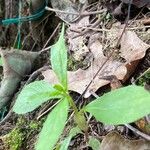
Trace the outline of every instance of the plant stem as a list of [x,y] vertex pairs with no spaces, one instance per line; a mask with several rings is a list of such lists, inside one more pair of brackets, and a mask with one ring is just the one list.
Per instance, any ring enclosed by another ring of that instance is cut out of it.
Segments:
[[69,102],[75,113],[76,115],[78,113],[78,109],[72,98],[69,94],[66,94],[67,97]]
[[67,93],[65,93],[66,96],[69,102],[75,113],[74,116],[75,114],[74,119],[74,120],[77,125],[81,130],[85,132],[85,136],[87,140],[88,139],[88,135],[87,137],[88,133],[87,130],[88,132],[88,127],[85,116],[83,115],[85,114],[81,112],[83,111],[79,111],[71,96]]

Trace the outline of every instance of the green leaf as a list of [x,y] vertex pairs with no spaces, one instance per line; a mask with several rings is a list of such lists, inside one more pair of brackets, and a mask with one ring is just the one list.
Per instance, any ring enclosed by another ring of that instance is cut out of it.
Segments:
[[3,61],[1,57],[0,58],[0,66],[3,66]]
[[69,144],[71,140],[72,137],[70,136],[68,136],[63,142],[61,145],[62,146],[58,149],[61,150],[68,150]]
[[89,146],[93,149],[91,150],[100,150],[100,141],[93,137],[90,137],[88,142]]
[[57,90],[63,93],[66,92],[62,86],[58,84],[55,84],[53,87]]
[[118,124],[125,124],[133,122],[150,113],[150,93],[143,88],[144,87],[140,87],[133,85],[115,90],[106,94],[101,97],[98,98],[94,101],[89,104],[85,107],[85,111],[87,111],[91,113],[96,119],[107,124],[117,125]]
[[52,111],[48,116],[44,124],[41,132],[40,133],[38,141],[36,146],[36,150],[53,150],[53,149],[59,138],[61,134],[62,133],[66,123],[68,112],[69,107],[67,99],[63,99]]
[[64,23],[62,29],[59,39],[56,44],[52,46],[51,51],[51,63],[53,71],[55,72],[60,82],[65,89],[66,91],[67,89],[67,49],[65,44],[64,33]]
[[48,83],[44,81],[36,81],[24,87],[19,95],[13,108],[13,111],[19,114],[23,114],[29,112],[30,112],[41,105],[43,103],[49,100],[49,99],[60,98],[62,97],[59,92],[55,89]]
[[79,133],[83,133],[82,132],[79,128],[80,127],[75,127],[71,129],[69,135],[63,142],[61,145],[60,149],[58,150],[68,150],[69,142],[70,144],[71,139]]

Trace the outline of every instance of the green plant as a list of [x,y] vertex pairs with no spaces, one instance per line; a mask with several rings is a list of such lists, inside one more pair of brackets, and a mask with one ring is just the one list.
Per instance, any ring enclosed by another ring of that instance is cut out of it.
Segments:
[[[56,144],[59,138],[62,133],[66,123],[68,115],[69,108],[71,107],[74,112],[74,120],[78,127],[87,134],[88,126],[84,114],[87,112],[91,113],[97,120],[109,124],[117,125],[118,124],[124,124],[132,122],[150,113],[150,96],[149,92],[142,87],[135,86],[135,85],[124,87],[106,94],[90,103],[84,107],[80,110],[78,109],[68,91],[67,70],[67,50],[65,45],[64,34],[64,24],[58,41],[57,43],[51,47],[51,62],[52,68],[59,80],[60,84],[55,85],[51,85],[44,81],[36,81],[24,87],[17,99],[13,109],[17,114],[22,114],[33,111],[35,109],[45,102],[54,99],[59,100],[59,103],[55,107],[49,114],[46,120],[40,133],[39,138],[36,145],[36,150],[52,150]],[[67,140],[70,141],[70,138]]]
[[24,139],[24,135],[23,134],[18,128],[14,128],[8,135],[6,135],[5,139],[5,143],[4,141],[5,145],[9,148],[7,149],[14,150],[19,150],[20,149]]
[[1,57],[0,58],[0,66],[3,66],[3,61]]

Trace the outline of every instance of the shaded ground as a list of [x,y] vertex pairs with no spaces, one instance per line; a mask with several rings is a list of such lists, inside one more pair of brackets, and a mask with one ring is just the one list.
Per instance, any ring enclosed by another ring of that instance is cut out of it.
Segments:
[[[33,150],[34,144],[41,129],[43,121],[46,117],[46,114],[39,118],[39,116],[46,110],[55,103],[53,102],[49,102],[45,104],[35,111],[24,116],[19,116],[10,111],[19,92],[31,75],[26,75],[23,79],[16,92],[12,98],[11,102],[7,103],[6,111],[2,110],[1,114],[4,112],[4,116],[2,115],[0,126],[0,150]],[[57,27],[58,23],[62,23],[62,21],[59,17],[55,16],[55,12],[46,12],[40,19],[35,21],[22,23],[20,29],[21,27],[21,49],[29,51],[33,51],[38,52],[44,48],[54,44],[57,39],[60,27],[52,37],[50,41],[47,41]],[[118,6],[121,2],[118,0],[112,2],[108,1],[101,2],[103,3],[98,2],[94,4],[95,1],[90,1],[91,4],[87,10],[90,12],[105,8],[107,11],[107,15],[104,14],[105,12],[102,13],[102,17],[98,24],[92,28],[97,28],[102,29],[102,27],[111,30],[111,27],[116,23],[125,23],[125,19],[128,13],[128,4],[122,4],[122,6]],[[139,7],[132,5],[131,7],[130,26],[145,43],[150,44],[150,24],[149,15],[150,11],[148,7]],[[112,131],[116,131],[130,139],[139,139],[139,136],[124,126],[116,126],[118,127],[104,125],[98,122],[94,119],[90,119],[89,126],[89,136],[95,137],[101,141],[108,132]],[[0,26],[1,33],[0,34],[0,46],[4,48],[4,49],[12,47],[17,48],[17,43],[15,39],[17,38],[18,28],[17,24],[12,24],[8,26]],[[145,57],[140,61],[134,72],[130,77],[122,86],[130,84],[145,71],[150,68],[150,48],[146,53]],[[9,0],[5,0],[5,2],[0,0],[1,7],[0,8],[0,18],[8,18],[15,17],[18,13],[18,3],[16,0],[9,4]],[[68,62],[69,70],[75,70],[78,68],[82,68],[86,69],[90,61],[89,57],[84,56],[84,58],[78,61],[72,58],[72,52],[69,51],[70,56]],[[88,147],[83,134],[79,134],[74,138],[73,138],[68,149],[73,150],[92,149]],[[31,74],[40,68],[49,64],[49,53],[46,51],[39,56],[35,67],[30,74]],[[139,84],[149,84],[150,80],[150,75],[146,74],[136,82]],[[22,5],[22,15],[28,15],[30,9],[29,4],[25,1]],[[109,84],[100,88],[96,93],[97,95],[101,95],[106,92],[111,90]],[[94,96],[90,96],[88,99],[82,98],[76,102],[79,107],[84,104],[94,99]],[[71,118],[63,135],[66,136],[69,130],[72,123]],[[40,70],[31,81],[36,80],[42,79]],[[74,92],[72,94],[74,99],[77,100],[80,95]],[[91,19],[95,22],[98,17],[95,15],[89,15]],[[107,41],[102,41],[104,39],[100,38],[100,40],[105,43]],[[134,122],[133,126],[137,127]],[[144,20],[144,24],[140,22]],[[37,5],[33,8],[36,9]],[[107,48],[108,50],[111,46]],[[107,50],[106,53],[107,56]]]

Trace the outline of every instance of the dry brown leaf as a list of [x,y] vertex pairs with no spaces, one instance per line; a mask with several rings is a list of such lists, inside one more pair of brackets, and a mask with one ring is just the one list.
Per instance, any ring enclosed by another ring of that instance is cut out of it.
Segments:
[[69,51],[73,52],[73,57],[76,58],[74,59],[78,61],[82,60],[82,57],[86,55],[87,52],[89,52],[89,50],[85,43],[85,38],[82,34],[81,36],[82,29],[81,31],[81,27],[85,27],[89,25],[89,16],[87,16],[83,17],[83,18],[79,20],[74,23],[73,22],[67,30],[67,35],[69,46]]
[[[148,0],[133,0],[132,3],[134,5],[140,8],[141,7],[146,6],[150,7],[150,1]],[[121,1],[128,4],[130,1],[128,0],[123,0]]]
[[132,74],[135,70],[138,64],[140,59],[141,59],[145,56],[146,50],[150,47],[149,45],[145,43],[139,38],[138,37],[135,32],[130,31],[126,31],[128,32],[125,32],[122,38],[121,43],[120,55],[126,60],[126,66],[127,70],[128,70],[126,75],[124,79],[125,82]]
[[[78,13],[78,10],[80,10],[80,6],[79,6],[78,2],[75,3],[70,0],[69,1],[63,0],[55,1],[57,0],[51,0],[51,4],[54,9],[59,10],[60,10],[72,13]],[[57,16],[62,19],[66,21],[67,22],[71,22],[78,16],[76,15],[75,15],[67,13],[66,14],[64,13],[60,13],[56,12]]]
[[132,140],[126,139],[122,136],[116,132],[112,132],[108,134],[107,134],[103,140],[102,141],[100,149],[103,150],[148,150],[150,147],[150,142],[143,140]]
[[126,58],[127,63],[130,62],[137,60],[138,60],[144,57],[147,49],[150,47],[149,45],[145,43],[139,38],[138,37],[135,32],[130,31],[126,31],[128,32],[125,32],[122,38],[121,43],[121,51],[120,49],[121,54],[120,54],[125,60]]
[[[123,37],[121,43],[120,55],[125,59],[127,60],[127,63],[122,63],[118,61],[111,59],[109,59],[95,79],[86,92],[84,96],[86,98],[90,96],[91,92],[95,92],[101,87],[110,83],[111,81],[108,80],[104,77],[111,76],[115,76],[119,80],[123,80],[123,81],[128,78],[130,73],[131,74],[135,68],[139,59],[140,59],[144,56],[146,51],[149,47],[149,46],[139,39],[135,33],[130,31],[127,31],[125,35]],[[91,65],[88,69],[85,70],[79,69],[76,71],[68,71],[69,89],[69,90],[77,92],[81,94],[83,93],[87,86],[93,78],[93,77],[96,73],[98,71],[99,67],[103,65],[103,64],[107,59],[108,58],[103,55],[102,47],[101,43],[97,40],[90,47],[90,49],[93,55],[94,59]],[[44,77],[44,81],[45,80],[52,84],[58,83],[57,79],[55,75],[52,70],[47,70],[42,73]],[[131,70],[128,69],[130,68],[126,66],[130,66]],[[135,63],[134,68],[133,67],[133,63],[134,65]]]
[[147,120],[146,118],[142,118],[142,119],[136,121],[135,123],[139,129],[145,133],[150,135],[150,125]]
[[[107,57],[104,56],[102,50],[102,46],[99,41],[96,41],[96,42],[92,44],[90,48],[92,53],[93,53],[94,59],[93,64],[86,70],[79,69],[76,71],[68,71],[69,86],[69,90],[78,92],[78,93],[82,94],[86,87],[89,82],[90,82],[100,66],[106,61]],[[114,75],[119,79],[123,79],[123,78],[126,73],[126,67],[123,66],[122,63],[113,60],[109,60],[105,66],[103,68],[101,72],[96,78],[89,88],[86,92],[84,96],[86,98],[90,96],[91,95],[91,91],[93,92],[97,91],[98,88],[110,83],[110,81],[103,79],[99,79],[105,76],[109,76]],[[50,82],[51,83],[56,83],[58,82],[52,70],[48,70],[42,73],[46,81]]]

